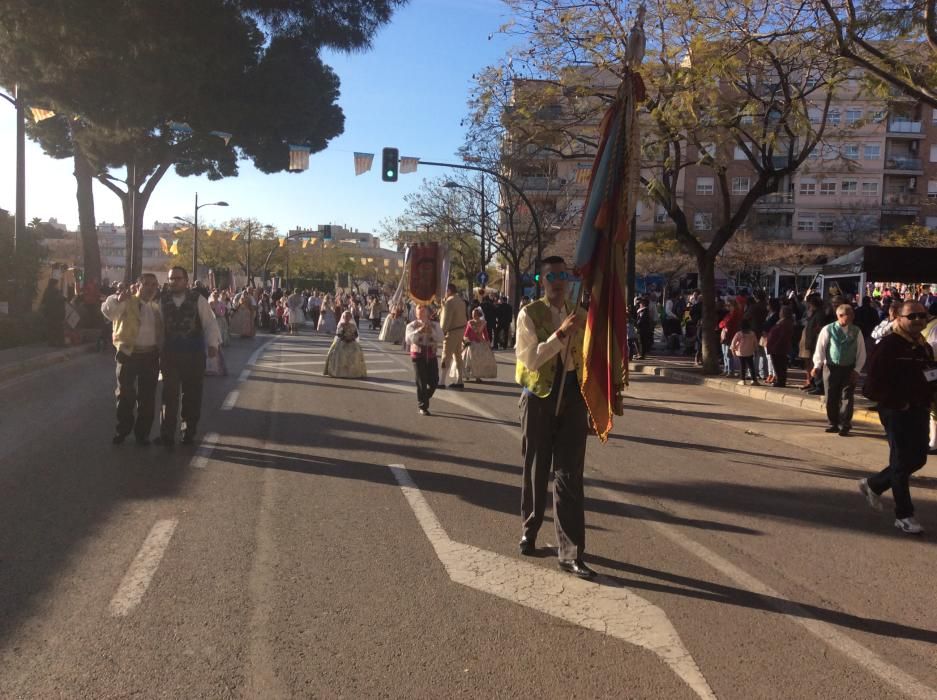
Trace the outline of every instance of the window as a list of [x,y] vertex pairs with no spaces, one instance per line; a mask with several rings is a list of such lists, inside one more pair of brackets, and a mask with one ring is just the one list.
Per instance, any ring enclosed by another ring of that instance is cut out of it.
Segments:
[[834,160],[839,156],[840,148],[838,145],[828,144],[823,146],[822,152],[822,156],[824,160]]
[[753,115],[747,114],[741,116],[740,120],[740,124],[745,125],[750,125],[754,123],[754,119]]
[[930,157],[929,159],[931,163],[937,162],[937,144],[930,145]]
[[812,232],[816,231],[817,222],[815,216],[816,215],[802,214],[798,217],[797,230],[801,232]]
[[929,180],[928,183],[928,187],[927,194],[928,198],[937,199],[937,180]]
[[937,126],[937,108],[932,109],[932,125],[933,125]]
[[710,231],[712,228],[712,212],[696,212],[694,216],[694,229],[697,231]]
[[837,181],[825,181],[825,182],[820,183],[819,195],[824,196],[835,196],[837,187]]
[[865,144],[864,149],[864,160],[878,160],[881,155],[881,145],[877,143],[873,144]]
[[885,120],[886,112],[883,110],[878,110],[873,112],[870,118],[873,123],[880,123]]
[[861,120],[862,116],[862,109],[858,108],[847,108],[846,113],[846,125],[854,125]]
[[655,223],[665,223],[668,217],[667,212],[663,209],[659,207],[656,212],[654,219]]
[[853,195],[858,194],[858,181],[850,180],[844,180],[841,184],[841,190],[843,194],[848,195]]
[[856,160],[859,158],[859,145],[855,144],[847,144],[842,147],[842,156],[847,159]]
[[714,195],[714,177],[698,177],[696,181],[696,195]]
[[862,194],[865,196],[874,196],[878,194],[879,190],[879,182],[862,182]]
[[814,146],[808,155],[808,160],[817,160],[820,156],[820,146]]
[[819,124],[821,120],[822,116],[822,112],[820,109],[812,108],[808,110],[808,119],[811,124]]
[[832,233],[834,229],[834,219],[827,217],[822,217],[818,220],[817,231],[823,233]]
[[801,180],[799,188],[799,194],[803,196],[811,196],[816,194],[816,183],[811,180]]
[[710,156],[715,157],[716,153],[715,146],[713,142],[702,142],[699,147],[699,153],[698,158],[702,158],[706,155]]
[[732,194],[737,195],[743,195],[748,193],[750,189],[750,177],[733,177],[732,182]]
[[[737,145],[734,149],[734,160],[748,160],[748,157],[744,151],[741,146]],[[746,147],[751,151],[752,147],[752,143],[745,143]]]
[[841,118],[841,111],[837,108],[831,108],[828,114],[828,123],[833,126],[839,126]]
[[937,216],[928,216],[925,220],[925,225],[927,228],[937,230]]

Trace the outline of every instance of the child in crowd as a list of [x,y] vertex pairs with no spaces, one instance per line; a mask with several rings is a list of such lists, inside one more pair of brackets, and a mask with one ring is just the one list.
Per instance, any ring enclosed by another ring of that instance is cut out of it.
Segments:
[[733,336],[730,346],[732,353],[739,359],[740,367],[740,385],[745,385],[746,367],[750,373],[752,378],[751,383],[754,387],[759,385],[754,363],[754,356],[758,340],[757,336],[752,330],[750,321],[742,320],[739,331]]

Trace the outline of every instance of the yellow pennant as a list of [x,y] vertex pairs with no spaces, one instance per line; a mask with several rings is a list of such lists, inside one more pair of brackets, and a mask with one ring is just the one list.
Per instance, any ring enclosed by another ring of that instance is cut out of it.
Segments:
[[302,248],[304,248],[305,249],[308,245],[309,241],[307,240],[303,240],[302,243]]
[[241,235],[239,232],[235,232],[231,237],[232,242],[233,241],[236,241],[240,236]]
[[161,247],[163,253],[168,255],[170,252],[169,244],[166,238],[160,237],[160,241]]
[[279,247],[284,247],[286,244],[286,239],[285,237],[279,239]]
[[176,235],[180,234],[187,233],[191,230],[190,227],[180,227],[182,228],[177,228],[172,231]]
[[174,240],[169,250],[169,253],[174,256],[179,255],[178,244],[179,240]]
[[214,230],[213,228],[209,228],[205,230],[205,234],[209,237],[213,236]]

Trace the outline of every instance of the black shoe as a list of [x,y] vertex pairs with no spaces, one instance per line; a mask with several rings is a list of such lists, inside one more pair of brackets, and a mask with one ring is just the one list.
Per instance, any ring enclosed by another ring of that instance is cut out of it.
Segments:
[[181,440],[181,444],[186,445],[191,445],[195,443],[195,432],[185,431]]
[[836,433],[840,432],[840,428],[839,427],[834,425],[830,425],[825,431],[827,433]]
[[519,550],[521,555],[528,556],[533,556],[536,552],[536,547],[535,540],[531,539],[524,535],[519,542]]
[[849,435],[850,433],[851,428],[848,426],[843,426],[839,431],[839,435],[844,437]]
[[420,408],[419,411],[420,415],[425,416],[430,416],[431,414],[429,410],[425,408]]
[[463,390],[464,389],[464,385],[461,381],[460,383],[452,384],[450,386],[451,389]]
[[596,572],[589,568],[581,559],[569,560],[560,559],[558,563],[561,569],[583,579],[592,579],[597,575]]
[[153,444],[161,446],[167,449],[172,449],[174,446],[174,439],[171,437],[162,436],[158,436],[153,440]]
[[112,444],[119,445],[123,443],[126,437],[126,434],[115,434],[112,439]]

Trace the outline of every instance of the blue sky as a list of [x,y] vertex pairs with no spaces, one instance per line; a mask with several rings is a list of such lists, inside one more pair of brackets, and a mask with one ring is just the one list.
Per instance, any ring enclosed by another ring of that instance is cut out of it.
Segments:
[[[309,170],[299,174],[262,175],[247,161],[241,162],[239,177],[212,182],[202,177],[181,178],[171,171],[158,186],[146,210],[144,223],[148,229],[155,220],[168,221],[174,216],[190,216],[197,190],[200,202],[227,200],[231,207],[202,209],[199,220],[211,223],[237,216],[253,216],[284,231],[294,227],[333,223],[376,233],[380,221],[404,211],[403,195],[418,188],[423,179],[445,174],[440,168],[423,167],[415,174],[402,175],[397,183],[383,183],[380,178],[380,153],[383,146],[397,146],[401,155],[452,162],[465,134],[460,122],[467,113],[466,102],[472,74],[495,61],[508,47],[504,37],[489,38],[507,18],[501,0],[411,0],[376,37],[371,52],[327,55],[325,59],[341,78],[340,104],[346,116],[345,133],[331,142],[326,150],[311,156]],[[26,217],[55,218],[75,230],[78,220],[71,160],[54,161],[31,142],[27,143]],[[5,101],[0,101],[0,207],[12,211],[14,203],[15,129],[14,109]],[[95,186],[95,208],[98,222],[123,223],[117,197],[100,185]],[[353,151],[375,152],[375,166],[369,173],[354,176]]]

